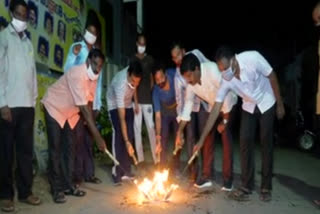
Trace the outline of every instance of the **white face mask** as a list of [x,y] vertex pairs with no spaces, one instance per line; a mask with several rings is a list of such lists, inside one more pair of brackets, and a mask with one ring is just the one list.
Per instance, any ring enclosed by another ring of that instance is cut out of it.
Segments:
[[11,22],[13,26],[18,33],[22,32],[27,29],[27,22],[19,20],[13,17],[12,20],[12,22]]
[[223,71],[222,70],[222,74],[221,72],[223,78],[228,81],[230,81],[234,76],[235,70],[232,69],[232,62],[233,62],[231,59],[230,67],[227,69]]
[[84,35],[84,38],[87,43],[91,45],[93,45],[96,41],[97,37],[91,33],[87,30],[86,31]]
[[137,50],[139,54],[141,54],[145,53],[146,47],[147,46],[141,46],[139,44]]
[[127,82],[128,86],[132,89],[136,89],[135,88],[131,83]]
[[92,69],[92,67],[90,64],[88,70],[87,68],[87,73],[90,80],[94,81],[98,79],[99,75],[100,74],[95,74]]

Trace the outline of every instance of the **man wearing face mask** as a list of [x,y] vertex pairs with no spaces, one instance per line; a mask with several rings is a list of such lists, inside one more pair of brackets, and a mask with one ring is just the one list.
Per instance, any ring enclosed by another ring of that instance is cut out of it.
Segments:
[[134,123],[135,147],[136,147],[137,155],[139,163],[144,163],[144,155],[142,139],[141,133],[142,123],[143,119],[144,119],[148,133],[151,150],[154,163],[157,163],[155,152],[156,137],[155,136],[153,116],[153,110],[151,94],[153,83],[152,73],[151,71],[154,61],[152,57],[146,53],[146,39],[144,34],[140,33],[137,37],[136,42],[137,51],[130,61],[134,61],[135,60],[141,63],[143,74],[141,81],[136,91],[134,98],[134,112],[135,110]]
[[121,168],[115,165],[112,169],[112,177],[115,185],[121,185],[121,181],[135,179],[131,171],[131,162],[136,159],[134,150],[132,144],[134,141],[134,134],[133,130],[134,116],[132,105],[132,99],[142,77],[142,69],[141,64],[137,61],[131,61],[129,66],[118,72],[113,78],[108,88],[106,97],[110,119],[112,123],[113,130],[112,145],[112,152],[115,158],[119,161]]
[[37,79],[36,68],[34,58],[34,51],[31,43],[24,32],[27,27],[27,6],[24,0],[12,0],[10,3],[10,10],[12,21],[5,29],[0,32],[0,134],[0,193],[1,207],[2,211],[10,212],[14,211],[14,178],[13,174],[14,158],[16,158],[16,184],[18,192],[18,199],[29,204],[34,205],[40,204],[40,199],[32,194],[33,168],[32,170],[33,148],[33,143],[34,109],[38,93],[37,90]]
[[260,137],[262,153],[262,177],[260,191],[260,201],[271,201],[273,161],[273,127],[275,113],[279,119],[283,118],[285,113],[277,79],[273,69],[263,56],[256,51],[248,51],[236,54],[229,48],[225,47],[221,47],[217,50],[216,57],[217,65],[222,74],[223,80],[215,98],[215,102],[204,129],[198,142],[195,147],[194,152],[197,152],[203,145],[204,140],[214,124],[222,107],[222,104],[225,99],[228,92],[233,91],[242,98],[242,110],[240,130],[240,147],[241,169],[241,187],[229,195],[232,199],[241,201],[248,200],[254,188],[254,142],[257,123],[260,127]]
[[[156,133],[157,139],[156,152],[159,156],[160,153],[160,163],[163,167],[167,164],[168,152],[168,145],[170,130],[173,130],[174,134],[177,129],[177,123],[176,116],[177,118],[176,105],[174,79],[176,71],[175,69],[170,69],[166,70],[163,64],[156,62],[152,71],[153,77],[156,85],[154,86],[152,96],[155,114],[156,126]],[[169,166],[177,170],[178,159],[174,161],[175,166]]]
[[[178,137],[181,137],[181,133],[186,125],[190,118],[194,102],[194,97],[197,95],[206,106],[205,107],[201,106],[198,115],[200,131],[202,131],[208,118],[210,110],[214,104],[215,97],[220,87],[222,79],[219,71],[217,65],[213,62],[208,61],[201,64],[199,60],[194,54],[188,54],[183,59],[181,67],[181,73],[188,84],[186,92],[185,102],[181,116],[181,121],[179,125],[179,129],[177,133],[176,146],[182,147],[183,141]],[[232,191],[233,175],[233,166],[232,137],[230,123],[232,116],[233,108],[237,102],[237,97],[233,92],[229,92],[223,104],[223,107],[219,113],[219,121],[215,125],[206,136],[204,146],[202,152],[203,156],[202,173],[201,179],[196,182],[194,186],[197,188],[205,188],[210,187],[213,185],[211,180],[213,176],[211,171],[214,160],[215,148],[214,150],[215,134],[217,130],[221,135],[223,147],[223,165],[222,169],[223,177],[223,184],[222,191]]]
[[97,143],[100,150],[103,151],[106,147],[104,140],[95,126],[95,122],[88,104],[93,101],[95,94],[97,80],[102,68],[104,61],[104,56],[100,50],[96,49],[91,49],[87,60],[84,64],[71,67],[69,71],[61,77],[58,81],[48,88],[47,92],[41,101],[44,106],[45,116],[48,136],[49,152],[49,181],[54,202],[63,204],[66,200],[65,195],[71,195],[81,197],[85,195],[85,192],[77,188],[72,180],[74,153],[74,145],[72,137],[72,131],[80,120],[80,112],[87,124],[87,126]]
[[[83,181],[97,184],[101,183],[101,180],[95,176],[94,162],[93,158],[92,145],[92,137],[90,136],[90,132],[86,126],[86,123],[83,117],[80,114],[80,120],[74,130],[75,135],[75,141],[74,139],[76,153],[74,166],[74,179],[78,186]],[[89,52],[93,48],[96,41],[99,30],[92,24],[88,24],[85,31],[82,41],[72,44],[69,51],[64,68],[64,73],[68,72],[72,66],[80,65],[86,62]],[[101,85],[101,74],[98,82],[95,96],[93,104],[98,103],[100,99],[100,95]],[[92,103],[90,103],[91,109],[93,106],[93,110],[98,110],[94,104],[92,107]]]

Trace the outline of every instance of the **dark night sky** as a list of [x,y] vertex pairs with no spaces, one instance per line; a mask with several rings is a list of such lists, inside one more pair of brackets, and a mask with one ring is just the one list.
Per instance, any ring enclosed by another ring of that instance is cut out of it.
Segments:
[[207,57],[212,59],[216,48],[222,44],[230,45],[238,52],[240,51],[254,49],[260,51],[271,63],[275,67],[281,67],[291,61],[293,57],[306,47],[314,34],[314,30],[311,15],[312,8],[316,1],[312,0],[306,0],[286,5],[280,1],[259,1],[248,3],[244,1],[231,2],[225,1],[166,1],[144,0],[144,22],[149,54],[168,62],[170,61],[170,55],[169,46],[174,41],[181,41],[185,46],[187,50],[197,48],[201,50]]

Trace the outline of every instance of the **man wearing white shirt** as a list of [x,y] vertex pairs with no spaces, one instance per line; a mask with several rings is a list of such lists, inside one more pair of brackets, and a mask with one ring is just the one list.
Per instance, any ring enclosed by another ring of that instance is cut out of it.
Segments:
[[137,61],[132,61],[129,66],[118,72],[113,78],[108,88],[106,97],[110,120],[111,120],[113,129],[112,144],[112,152],[115,158],[119,161],[121,168],[115,165],[112,169],[112,177],[115,185],[120,185],[122,180],[132,179],[134,177],[131,173],[131,162],[130,156],[133,157],[135,152],[132,145],[134,141],[134,114],[132,106],[132,99],[142,77],[142,69],[141,64]]
[[[254,142],[257,123],[259,123],[260,131],[260,137],[262,153],[262,175],[260,197],[261,201],[271,201],[273,158],[273,127],[275,112],[280,120],[285,114],[283,103],[280,94],[278,82],[275,74],[272,68],[262,55],[255,51],[248,51],[235,55],[232,50],[226,47],[222,47],[217,50],[216,59],[218,66],[223,78],[220,88],[215,99],[215,103],[211,112],[205,128],[201,136],[199,141],[195,147],[195,153],[202,147],[205,137],[215,122],[222,107],[222,103],[225,99],[227,93],[231,90],[243,98],[240,132],[241,179],[242,183],[241,187],[229,196],[235,200],[248,200],[251,193],[254,188]],[[188,80],[192,83],[192,77]]]
[[[221,75],[216,64],[214,62],[210,62],[201,63],[196,56],[192,54],[188,54],[183,59],[181,67],[181,72],[182,74],[189,84],[188,85],[185,100],[183,111],[181,115],[181,122],[177,134],[176,143],[178,147],[182,145],[181,134],[188,120],[189,121],[194,102],[194,97],[197,96],[203,101],[205,101],[209,106],[205,109],[200,109],[199,114],[199,121],[202,130],[208,117],[210,109],[214,104],[214,101],[222,80]],[[214,139],[215,131],[217,130],[222,134],[223,152],[223,186],[222,190],[231,191],[233,179],[233,166],[232,143],[232,138],[230,130],[230,124],[229,122],[232,109],[237,102],[237,97],[234,93],[229,92],[223,104],[220,115],[220,120],[212,130],[207,134],[202,152],[203,152],[203,167],[202,178],[194,185],[198,188],[208,187],[212,186],[211,177],[211,170],[214,157]],[[192,82],[188,82],[190,75],[195,77]]]
[[[181,120],[181,116],[185,102],[186,90],[188,84],[184,79],[180,72],[180,67],[182,62],[182,58],[187,54],[194,54],[198,59],[201,63],[210,61],[197,49],[195,49],[187,53],[182,45],[178,43],[174,43],[171,47],[171,54],[172,60],[176,65],[176,72],[174,80],[175,93],[177,106],[177,118],[178,124]],[[200,98],[194,95],[193,104],[193,108],[191,113],[190,120],[186,125],[185,129],[185,133],[186,137],[180,136],[186,141],[188,157],[192,157],[193,148],[196,142],[197,134],[201,132],[200,126],[202,124],[198,114],[200,109]],[[190,168],[189,175],[190,182],[195,182],[197,175],[197,168],[196,164],[192,164]],[[180,151],[178,151],[176,156],[180,156]],[[201,105],[205,105],[203,102]],[[183,132],[180,134],[184,134]]]
[[[38,95],[36,69],[34,58],[34,51],[31,43],[25,33],[27,26],[27,4],[22,0],[12,0],[10,4],[10,10],[12,17],[12,21],[5,29],[0,32],[0,111],[1,115],[0,120],[0,200],[3,200],[2,207],[2,211],[9,212],[14,212],[14,183],[16,183],[18,194],[18,199],[27,203],[34,205],[40,204],[40,199],[32,194],[32,187],[33,177],[32,173],[33,145],[33,131],[36,100]],[[14,164],[14,158],[16,158],[17,173],[15,178],[17,182],[14,182],[13,170]]]

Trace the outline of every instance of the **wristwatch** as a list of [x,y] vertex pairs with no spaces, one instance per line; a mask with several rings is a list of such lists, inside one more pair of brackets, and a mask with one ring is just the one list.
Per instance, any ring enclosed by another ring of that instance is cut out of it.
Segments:
[[228,122],[228,120],[227,119],[223,119],[223,121],[222,121],[225,126]]

